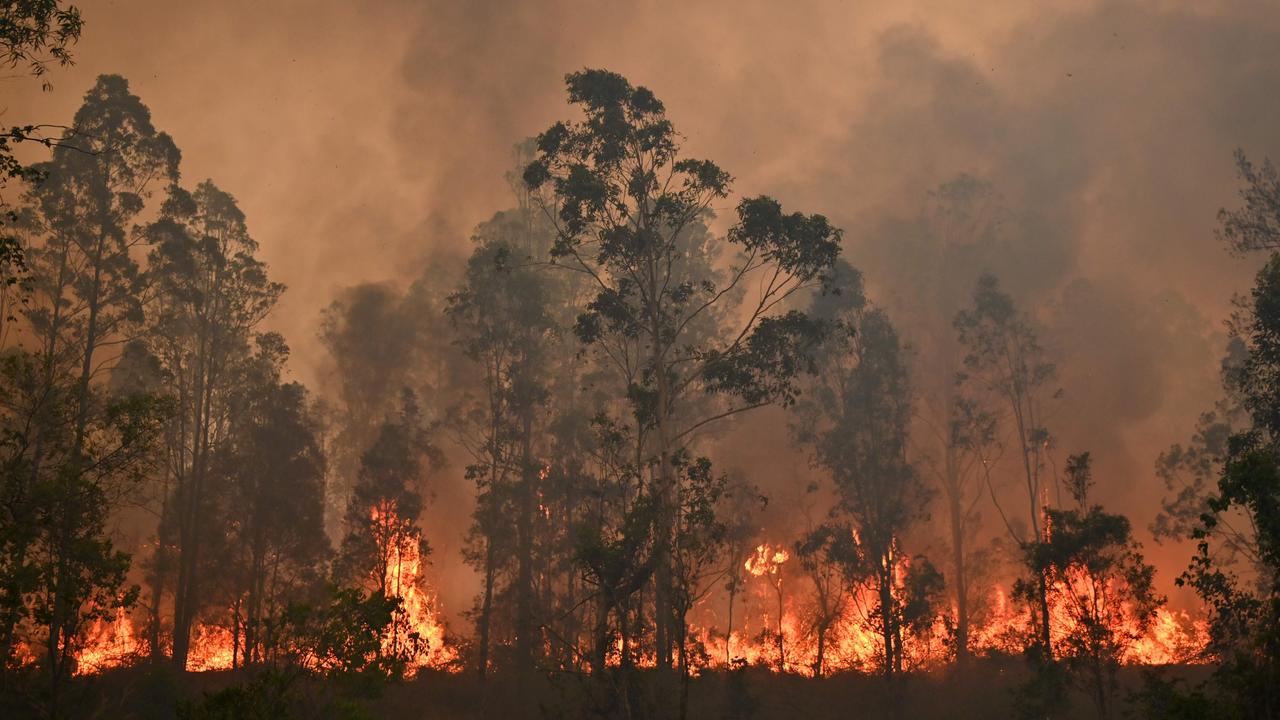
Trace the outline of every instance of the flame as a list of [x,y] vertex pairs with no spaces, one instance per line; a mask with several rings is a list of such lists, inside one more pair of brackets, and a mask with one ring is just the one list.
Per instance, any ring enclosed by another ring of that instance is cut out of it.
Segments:
[[1148,632],[1131,647],[1125,658],[1126,662],[1147,665],[1196,664],[1205,662],[1203,655],[1209,640],[1208,624],[1205,620],[1192,617],[1184,611],[1174,612],[1161,608],[1157,612]]
[[[383,652],[408,657],[407,675],[412,676],[424,668],[457,670],[458,650],[447,643],[435,595],[426,589],[423,558],[416,537],[401,532],[379,533],[379,546],[387,562],[386,591],[402,601],[382,639]],[[88,627],[76,656],[76,674],[89,675],[132,664],[150,653],[150,644],[141,637],[138,628],[123,608],[111,620],[99,619]],[[237,660],[236,639],[232,630],[217,624],[201,623],[193,628],[186,670],[194,672],[231,670]],[[385,504],[374,509],[372,516],[378,528],[401,528],[393,505]],[[22,665],[37,663],[36,654],[25,643],[15,652]],[[375,586],[383,579],[371,578]]]
[[[390,533],[378,539],[387,560],[386,591],[401,599],[402,605],[382,639],[383,650],[389,654],[408,653],[410,657],[407,675],[411,677],[424,668],[450,669],[456,665],[457,650],[446,642],[444,626],[440,619],[435,595],[424,590],[425,585],[421,552],[417,538],[406,533]],[[372,517],[377,527],[397,527],[399,523],[393,503],[383,503],[373,509]]]
[[138,639],[132,622],[124,608],[120,608],[112,620],[97,619],[87,631],[84,642],[76,657],[75,675],[96,674],[104,670],[129,664],[147,652],[147,644]]
[[[784,573],[791,556],[783,546],[763,542],[742,561],[742,567],[759,582],[751,583],[730,635],[717,631],[716,602],[704,599],[695,609],[689,632],[696,651],[690,654],[692,672],[742,663],[809,677],[818,674],[818,647],[815,614],[800,583],[784,594]],[[382,639],[382,651],[408,658],[408,676],[426,668],[459,671],[458,650],[447,642],[438,602],[425,581],[425,567],[416,533],[406,532],[392,505],[383,503],[371,512],[377,528],[397,530],[377,533],[386,563],[386,578],[369,577],[372,585],[385,581],[385,591],[401,599],[401,606]],[[1112,602],[1104,616],[1121,642],[1120,662],[1138,665],[1194,664],[1212,661],[1203,653],[1208,641],[1208,622],[1185,612],[1159,608],[1147,623],[1141,622],[1125,604]],[[844,589],[844,602],[826,630],[821,669],[823,675],[843,671],[874,672],[883,665],[883,639],[874,626],[875,587],[871,580]],[[976,604],[978,611],[969,629],[969,650],[976,655],[1021,653],[1029,633],[1031,618],[1027,608],[1011,599],[1004,588],[993,585]],[[76,658],[76,674],[88,675],[131,664],[151,651],[129,614],[122,610],[87,627]],[[926,627],[903,633],[904,668],[910,671],[944,666],[953,656],[954,608]],[[193,630],[187,669],[195,672],[231,669],[236,652],[233,631],[216,624],[199,624]],[[1056,651],[1081,620],[1071,606],[1081,591],[1111,595],[1110,587],[1094,588],[1080,576],[1056,578],[1050,592],[1050,618]],[[652,647],[632,645],[625,650],[635,666],[650,667],[657,663]],[[894,593],[904,592],[906,560],[899,560],[894,577]],[[24,664],[38,663],[37,652],[22,643],[16,651]],[[606,660],[611,666],[621,663],[623,648],[618,644]]]
[[[817,675],[817,638],[813,622],[798,593],[786,597],[780,622],[775,609],[783,564],[788,558],[786,552],[764,543],[742,565],[754,577],[768,578],[770,582],[756,584],[755,611],[743,612],[747,627],[737,629],[727,637],[714,629],[716,614],[708,605],[700,606],[700,622],[692,623],[692,640],[706,649],[704,661],[693,669],[725,668],[736,662],[778,670],[778,633],[786,650],[783,672],[807,676]],[[1208,641],[1207,623],[1184,612],[1158,609],[1145,629],[1127,606],[1118,606],[1110,615],[1116,635],[1131,639],[1124,647],[1119,661],[1134,665],[1195,664],[1209,661],[1203,654]],[[883,639],[871,623],[875,592],[872,581],[847,589],[847,599],[838,616],[827,629],[822,664],[823,675],[841,671],[876,672],[883,664]],[[1025,608],[1012,601],[1004,589],[994,585],[983,598],[981,615],[970,626],[969,647],[972,654],[1019,654],[1024,647],[1032,619]],[[953,658],[952,631],[955,609],[916,632],[903,632],[904,667],[909,670],[940,668]],[[1059,580],[1051,592],[1051,627],[1056,646],[1080,621],[1069,611],[1067,593],[1071,592],[1067,583]],[[903,560],[895,573],[894,593],[902,592],[906,573]]]
[[[216,625],[200,624],[193,629],[187,661],[187,670],[194,672],[216,671],[232,669],[235,656],[235,638],[230,630]],[[243,655],[238,660],[243,663]]]
[[780,575],[781,567],[789,558],[789,553],[780,546],[775,548],[766,543],[757,546],[755,554],[747,558],[743,567],[753,576],[771,575],[776,576]]

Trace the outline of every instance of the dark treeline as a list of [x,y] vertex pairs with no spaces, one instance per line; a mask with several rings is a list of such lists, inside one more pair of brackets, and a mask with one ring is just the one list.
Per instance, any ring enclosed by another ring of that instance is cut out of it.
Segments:
[[[1006,264],[1019,230],[991,185],[963,175],[930,192],[925,213],[900,228],[904,267],[889,269],[895,292],[878,298],[843,249],[843,233],[822,215],[793,211],[767,195],[736,196],[728,171],[686,153],[660,99],[612,71],[585,69],[565,76],[571,116],[515,148],[511,204],[475,228],[464,262],[436,261],[405,289],[375,283],[346,288],[319,321],[332,380],[321,394],[289,379],[290,345],[264,324],[287,288],[273,280],[234,196],[213,182],[183,179],[180,150],[121,76],[101,75],[67,128],[47,136],[35,123],[6,129],[0,148],[4,184],[0,291],[0,708],[17,716],[346,717],[377,712],[379,697],[442,692],[481,717],[511,712],[509,697],[526,697],[525,713],[559,717],[749,717],[792,680],[829,690],[837,678],[874,687],[874,715],[905,718],[921,705],[915,694],[995,683],[1017,717],[1280,718],[1280,178],[1239,155],[1242,206],[1220,212],[1220,236],[1234,253],[1270,255],[1233,318],[1219,404],[1201,416],[1194,437],[1160,455],[1155,468],[1168,487],[1152,529],[1158,539],[1195,540],[1195,553],[1178,579],[1202,600],[1208,643],[1166,663],[1208,663],[1203,675],[1124,669],[1165,605],[1128,517],[1098,505],[1093,489],[1108,476],[1085,449],[1062,453],[1051,425],[1063,389],[1035,307],[1009,290]],[[475,494],[462,554],[480,582],[464,626],[444,631],[422,571],[433,535],[423,519],[445,469],[460,470]],[[763,524],[766,498],[749,472],[729,471],[722,452],[744,416],[764,413],[808,467],[805,529],[783,537]],[[75,8],[43,0],[3,6],[3,62],[43,76],[48,62],[67,62],[82,25]],[[998,639],[994,588],[1006,589],[1015,609]],[[99,666],[103,635],[129,642],[127,656]],[[228,671],[200,694],[189,674],[209,668]],[[29,163],[13,153],[24,142],[44,147],[48,159]],[[845,646],[851,632],[871,640],[856,659]]]

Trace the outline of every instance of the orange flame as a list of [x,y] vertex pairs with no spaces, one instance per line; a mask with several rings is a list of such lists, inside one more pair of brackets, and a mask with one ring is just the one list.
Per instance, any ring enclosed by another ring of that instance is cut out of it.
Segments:
[[87,629],[85,640],[76,658],[75,674],[80,675],[95,674],[107,669],[129,664],[144,654],[147,648],[136,636],[132,622],[124,609],[119,608],[113,620],[98,619]]
[[[382,639],[383,651],[389,653],[401,653],[407,650],[411,656],[408,674],[413,677],[421,668],[447,669],[456,665],[457,650],[446,642],[444,626],[440,619],[435,595],[423,589],[426,585],[420,548],[417,538],[404,533],[392,533],[378,541],[387,543],[381,548],[387,558],[387,592],[401,599],[402,605]],[[376,524],[393,527],[397,525],[394,504],[384,503],[373,509],[372,516]]]

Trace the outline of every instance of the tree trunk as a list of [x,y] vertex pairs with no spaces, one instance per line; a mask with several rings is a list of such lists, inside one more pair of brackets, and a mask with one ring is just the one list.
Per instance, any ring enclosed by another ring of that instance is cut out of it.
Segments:
[[956,448],[950,440],[945,447],[945,471],[952,541],[952,556],[953,568],[952,583],[956,607],[956,663],[961,668],[967,667],[970,655],[968,643],[969,630],[968,589],[965,556],[964,499],[962,495]]
[[486,539],[484,588],[481,612],[477,622],[478,649],[477,670],[480,681],[484,681],[487,671],[490,640],[490,630],[494,584],[495,580],[496,553],[492,539]]
[[516,599],[516,658],[520,669],[526,671],[534,668],[535,648],[534,638],[533,537],[533,518],[536,503],[535,492],[539,470],[534,461],[532,451],[532,406],[522,410],[521,460],[522,478],[519,495],[519,508],[517,516],[517,539],[518,545]]

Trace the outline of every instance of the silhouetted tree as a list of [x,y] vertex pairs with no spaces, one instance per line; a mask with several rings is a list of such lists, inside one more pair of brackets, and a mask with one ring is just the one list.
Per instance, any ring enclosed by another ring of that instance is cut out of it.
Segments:
[[817,314],[834,318],[843,330],[823,348],[813,385],[799,408],[797,438],[812,451],[812,462],[830,475],[839,499],[832,516],[848,522],[856,536],[851,549],[856,556],[857,581],[869,580],[875,592],[870,621],[882,637],[882,671],[889,679],[904,669],[902,595],[897,588],[906,557],[902,549],[905,533],[923,517],[929,493],[907,457],[907,442],[912,410],[907,370],[897,335],[884,312],[869,306],[859,293],[835,297],[835,303],[819,301]]
[[[485,583],[477,624],[479,672],[482,678],[488,663],[489,637],[499,551],[504,548],[514,554],[515,655],[518,668],[530,670],[543,643],[537,627],[547,617],[537,607],[534,584],[535,519],[547,466],[538,459],[535,434],[547,417],[548,344],[554,341],[555,325],[547,310],[549,288],[544,270],[520,262],[527,254],[528,235],[534,234],[533,216],[524,208],[496,217],[478,232],[478,244],[467,266],[462,287],[449,298],[448,313],[465,353],[479,368],[481,393],[465,414],[466,443],[475,461],[467,468],[478,487],[475,539],[483,546],[472,553],[482,569]],[[514,528],[514,543],[502,540]],[[512,238],[502,236],[504,227],[512,231]]]
[[309,599],[325,576],[329,548],[323,525],[324,491],[324,460],[305,388],[297,383],[282,383],[279,376],[287,355],[278,338],[269,334],[261,339],[249,381],[241,388],[229,441],[216,460],[216,472],[229,478],[225,504],[231,530],[228,540],[233,556],[238,556],[232,581],[236,649],[245,664],[262,663],[278,649],[284,613],[290,603]]
[[1146,563],[1125,516],[1106,513],[1100,506],[1089,504],[1089,491],[1093,483],[1090,456],[1087,452],[1067,459],[1065,483],[1076,506],[1070,509],[1046,509],[1047,538],[1028,547],[1028,564],[1036,573],[1031,582],[1020,586],[1019,592],[1031,599],[1038,593],[1039,576],[1048,577],[1052,607],[1058,610],[1063,629],[1054,647],[1071,674],[1088,692],[1100,719],[1112,717],[1117,671],[1128,650],[1147,633],[1156,610],[1164,601],[1153,588],[1154,567]]
[[34,348],[6,353],[8,467],[4,488],[8,514],[3,605],[7,611],[0,636],[4,657],[11,656],[17,623],[26,615],[44,629],[43,647],[50,684],[49,713],[57,715],[60,683],[69,675],[85,618],[103,617],[131,604],[136,593],[124,587],[129,557],[115,549],[106,532],[107,520],[124,493],[137,484],[148,463],[162,403],[146,395],[113,395],[104,378],[116,361],[116,347],[137,331],[141,320],[140,273],[133,256],[129,223],[140,213],[153,185],[176,179],[177,152],[169,138],[152,127],[148,110],[119,76],[101,76],[75,117],[76,131],[85,133],[80,147],[57,146],[50,160],[34,168],[44,180],[28,191],[30,232],[35,241],[28,256],[30,294],[21,320]]
[[[673,461],[695,431],[718,419],[773,402],[787,403],[794,397],[794,378],[808,366],[807,348],[821,335],[821,326],[797,311],[780,312],[794,293],[819,283],[839,252],[840,234],[823,217],[783,213],[777,201],[761,196],[740,201],[727,244],[742,253],[724,275],[707,272],[707,252],[693,252],[712,202],[728,196],[730,176],[710,161],[681,157],[679,140],[661,102],[646,88],[633,86],[621,75],[603,70],[586,70],[566,76],[569,100],[585,113],[583,122],[557,123],[538,137],[538,154],[522,176],[557,228],[552,257],[590,278],[596,292],[574,327],[580,340],[599,352],[625,386],[635,420],[638,457],[652,475],[655,510],[655,639],[659,667],[670,668],[680,620],[674,617],[671,556],[680,490]],[[692,400],[708,392],[729,400],[727,404],[703,413]],[[739,294],[750,285],[759,291],[739,303]]]
[[[1047,384],[1054,378],[1055,368],[1046,358],[1030,320],[1018,310],[1012,298],[1000,289],[998,280],[987,274],[979,280],[973,296],[973,307],[956,314],[955,327],[965,351],[965,374],[962,380],[987,397],[994,397],[1003,407],[1002,423],[1007,423],[1016,439],[1028,506],[1029,533],[1017,533],[1002,509],[998,509],[1015,541],[1025,547],[1044,539],[1043,512],[1049,505],[1046,463],[1051,437],[1044,423]],[[1052,660],[1051,624],[1049,615],[1048,578],[1041,574],[1033,599],[1036,643],[1043,659]]]
[[[217,511],[216,501],[226,480],[215,475],[214,458],[229,441],[238,410],[234,396],[252,368],[252,344],[258,327],[285,288],[267,277],[265,265],[255,257],[257,245],[248,232],[244,217],[233,197],[206,180],[192,194],[175,187],[160,218],[145,230],[153,245],[149,258],[155,296],[149,321],[148,342],[162,369],[166,393],[176,401],[177,412],[167,432],[168,459],[161,512],[161,552],[175,551],[176,576],[173,580],[173,630],[172,659],[177,668],[185,668],[193,624],[210,600],[202,582],[205,571],[218,561],[206,553],[206,545],[218,545],[225,537],[225,514]],[[152,587],[153,603],[158,606],[163,587]]]

